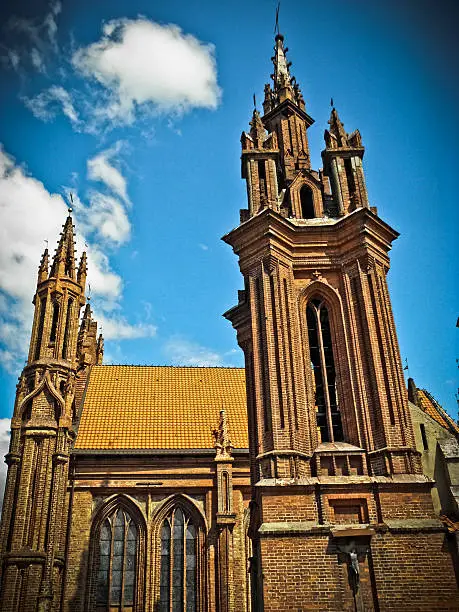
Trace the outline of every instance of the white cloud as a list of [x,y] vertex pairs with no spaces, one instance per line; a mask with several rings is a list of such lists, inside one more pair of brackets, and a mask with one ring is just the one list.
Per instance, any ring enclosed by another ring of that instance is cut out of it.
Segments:
[[[1,363],[9,372],[17,369],[25,357],[29,341],[33,308],[31,304],[37,276],[37,269],[44,246],[44,239],[49,239],[51,253],[67,214],[67,204],[60,195],[49,193],[41,182],[31,176],[0,147],[0,352]],[[97,302],[106,312],[119,310],[122,293],[122,282],[120,277],[111,270],[108,257],[95,242],[85,245],[86,239],[81,233],[77,233],[76,244],[78,254],[86,249],[88,253],[89,271],[88,278]],[[129,222],[126,216],[119,213],[117,207],[96,202],[92,199],[89,205],[80,204],[75,210],[76,225],[86,228],[84,234],[97,233],[116,243],[129,234]],[[152,325],[131,325],[119,315],[112,327],[108,323],[108,330],[111,336],[121,338],[147,336],[153,334]],[[115,218],[112,223],[108,220],[112,210]],[[102,222],[102,230],[92,224]],[[94,215],[90,210],[94,204]]]
[[195,343],[191,342],[180,336],[173,336],[165,343],[163,349],[170,362],[174,365],[195,366],[224,366],[224,361],[222,355],[213,350]]
[[123,316],[117,315],[108,317],[104,315],[98,315],[98,321],[102,327],[104,338],[108,340],[116,339],[114,340],[134,339],[146,337],[154,337],[157,331],[157,327],[151,324],[139,323],[134,325],[127,322]]
[[198,246],[201,250],[205,251],[209,250],[209,249],[208,245],[207,245],[203,243],[199,243]]
[[69,119],[75,129],[79,130],[83,127],[78,113],[74,105],[70,93],[60,86],[54,85],[36,96],[31,98],[24,97],[23,100],[28,109],[38,118],[44,121],[48,121],[54,118],[60,110]]
[[0,420],[0,514],[3,502],[5,483],[6,481],[7,467],[4,461],[4,455],[9,452],[10,430],[10,418],[4,418]]
[[130,203],[127,193],[127,184],[126,180],[118,168],[113,165],[113,157],[119,153],[123,143],[119,140],[114,146],[98,154],[87,162],[88,174],[89,179],[102,182],[106,185],[126,203]]
[[112,243],[116,245],[119,245],[129,240],[131,227],[125,208],[119,200],[111,196],[106,195],[97,191],[89,191],[89,204],[85,205],[81,204],[75,208],[78,215],[81,228],[88,233],[93,233],[101,239]]
[[108,103],[98,107],[96,113],[110,121],[133,122],[137,107],[149,107],[161,112],[181,113],[196,107],[215,109],[220,99],[213,45],[203,43],[193,36],[185,33],[175,24],[161,25],[142,17],[135,20],[123,19],[111,21],[104,25],[102,38],[97,42],[76,51],[72,59],[73,65],[85,76],[96,80],[105,88],[109,96]]

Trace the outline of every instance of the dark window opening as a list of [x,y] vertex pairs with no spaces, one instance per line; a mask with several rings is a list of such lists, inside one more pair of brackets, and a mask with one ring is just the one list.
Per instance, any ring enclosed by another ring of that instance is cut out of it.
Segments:
[[356,185],[354,176],[354,172],[352,166],[352,162],[350,158],[344,158],[344,164],[345,170],[349,193],[351,204],[353,204],[355,209],[356,203]]
[[138,541],[136,525],[126,510],[117,508],[102,524],[99,541],[99,566],[97,576],[97,612],[113,611],[133,612],[134,607]]
[[428,445],[428,441],[425,428],[425,425],[421,423],[420,426],[420,430],[423,444],[423,448],[424,450],[428,450],[429,446]]
[[315,218],[314,204],[313,199],[313,194],[311,189],[307,186],[303,186],[300,191],[301,209],[301,217],[304,219],[310,219]]
[[57,328],[59,316],[59,304],[56,302],[54,302],[53,307],[53,313],[51,330],[50,335],[50,340],[51,342],[55,342],[56,338]]
[[311,367],[313,371],[313,377],[315,389],[315,397],[317,425],[321,442],[344,441],[341,417],[338,401],[336,385],[336,372],[334,362],[331,331],[327,307],[319,300],[312,300],[307,307],[307,320]]
[[70,331],[71,319],[73,304],[73,300],[69,298],[67,309],[65,329],[64,336],[63,347],[63,351],[62,355],[65,360],[68,356],[69,340]]
[[263,160],[258,162],[258,174],[259,178],[260,196],[260,204],[266,204],[267,200],[267,193],[266,174],[266,170],[265,163],[267,163]]
[[198,536],[197,529],[190,518],[180,508],[176,508],[164,521],[161,530],[160,596],[158,612],[196,612],[198,605],[197,587],[198,583],[198,561],[197,557],[198,545]]
[[38,328],[36,336],[36,342],[34,359],[36,360],[39,359],[43,333],[44,323],[46,308],[46,299],[42,298],[40,302],[40,306],[39,321]]

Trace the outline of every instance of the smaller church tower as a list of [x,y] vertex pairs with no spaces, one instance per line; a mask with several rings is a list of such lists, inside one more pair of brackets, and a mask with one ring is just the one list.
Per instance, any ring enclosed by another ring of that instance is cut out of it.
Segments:
[[85,288],[87,272],[87,258],[84,252],[78,265],[75,258],[74,229],[70,208],[49,270],[50,256],[46,248],[40,263],[36,291],[33,302],[35,309],[28,360],[19,379],[11,428],[10,450],[6,457],[8,469],[0,534],[2,585],[1,612],[51,611],[59,599],[63,573],[67,515],[66,500],[69,457],[73,441],[76,416],[75,392],[87,364],[99,362],[103,349],[103,339],[96,340],[97,324],[92,321],[88,306],[79,332],[78,326],[81,307],[85,304]]

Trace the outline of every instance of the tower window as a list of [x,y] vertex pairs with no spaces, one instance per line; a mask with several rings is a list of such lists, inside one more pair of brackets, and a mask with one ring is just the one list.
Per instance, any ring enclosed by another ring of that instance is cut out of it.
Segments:
[[350,158],[344,158],[344,164],[349,193],[350,199],[355,209],[356,186],[355,181],[354,174],[352,166],[352,162]]
[[56,338],[57,330],[59,315],[59,304],[56,302],[54,302],[53,307],[53,313],[51,329],[50,336],[50,340],[51,342],[55,342]]
[[43,333],[44,323],[46,308],[46,299],[42,298],[40,301],[40,306],[39,321],[38,328],[36,336],[36,342],[34,359],[36,360],[39,359]]
[[137,528],[130,515],[125,509],[118,508],[102,524],[99,541],[99,567],[97,575],[97,612],[117,610],[116,611],[131,612],[134,608],[138,541]]
[[336,378],[330,325],[328,311],[324,303],[320,300],[312,300],[307,307],[307,320],[311,366],[313,370],[315,389],[315,398],[317,414],[317,423],[321,442],[344,441],[341,418],[338,402],[336,387]]
[[314,204],[313,199],[313,195],[312,190],[306,185],[301,188],[300,194],[301,206],[301,217],[304,219],[310,219],[315,218]]
[[158,612],[196,612],[198,604],[197,590],[198,576],[197,570],[198,566],[197,559],[198,538],[197,529],[190,517],[186,515],[181,508],[175,508],[169,516],[164,520],[161,531],[160,599]]
[[68,356],[68,349],[71,319],[73,304],[73,300],[69,298],[67,309],[65,329],[64,335],[63,348],[62,356],[65,360]]
[[261,160],[263,161],[258,161],[258,172],[260,192],[260,204],[265,204],[267,200],[267,192],[266,177],[266,173],[265,160]]
[[422,422],[420,425],[420,430],[423,444],[423,448],[424,450],[428,450],[429,449],[425,426]]

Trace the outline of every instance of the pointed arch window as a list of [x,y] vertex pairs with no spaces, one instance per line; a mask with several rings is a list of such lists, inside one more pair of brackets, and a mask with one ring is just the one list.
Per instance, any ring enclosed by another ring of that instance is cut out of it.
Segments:
[[56,300],[53,304],[53,311],[51,328],[50,337],[50,342],[55,342],[56,338],[58,322],[59,318],[59,304]]
[[69,298],[67,308],[66,321],[64,334],[63,349],[62,356],[65,360],[68,357],[69,343],[70,328],[71,324],[71,320],[73,305],[73,300]]
[[198,612],[198,587],[199,565],[198,551],[199,535],[197,527],[190,515],[177,506],[163,521],[161,529],[160,598],[158,612]]
[[317,414],[317,423],[321,442],[344,441],[343,432],[336,386],[336,374],[328,309],[323,301],[319,299],[312,299],[307,306],[307,321],[311,367],[313,371],[315,386],[315,398]]
[[139,543],[137,526],[129,513],[126,509],[118,507],[103,522],[100,529],[99,544],[99,563],[97,575],[96,598],[96,612],[134,612],[136,603],[136,585]]

